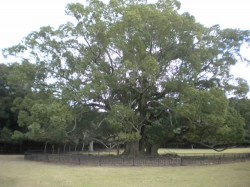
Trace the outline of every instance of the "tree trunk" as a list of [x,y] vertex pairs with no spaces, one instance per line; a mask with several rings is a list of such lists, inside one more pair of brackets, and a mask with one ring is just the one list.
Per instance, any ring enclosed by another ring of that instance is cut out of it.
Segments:
[[83,153],[84,149],[85,144],[83,142],[82,144],[82,151]]
[[75,147],[75,153],[77,150],[77,146],[78,144],[76,142]]
[[93,148],[94,142],[95,141],[91,141],[89,144],[89,152],[93,152],[94,150]]
[[139,148],[140,154],[145,154],[146,144],[146,135],[145,134],[146,126],[145,125],[141,127],[141,133],[140,131],[141,139],[139,141]]
[[54,154],[54,143],[52,146],[52,154]]
[[45,142],[44,151],[44,153],[47,153],[47,143],[49,142]]
[[117,143],[116,148],[117,156],[121,155],[120,154],[120,145],[118,144]]
[[64,152],[65,154],[66,148],[66,144],[64,144],[63,154]]
[[159,145],[158,144],[154,144],[151,148],[151,153],[149,153],[153,156],[159,155],[158,154]]
[[133,141],[131,142],[127,142],[125,148],[123,155],[130,156],[138,156],[140,154],[139,149],[139,141]]
[[149,144],[148,146],[147,144],[146,153],[148,155],[154,156],[158,155],[158,153],[159,145],[157,144],[151,145],[153,144]]

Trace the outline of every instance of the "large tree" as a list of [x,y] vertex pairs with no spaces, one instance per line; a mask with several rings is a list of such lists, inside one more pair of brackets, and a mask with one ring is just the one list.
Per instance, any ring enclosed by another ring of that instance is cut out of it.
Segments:
[[196,22],[194,17],[187,13],[178,14],[180,3],[175,0],[161,0],[154,4],[149,4],[141,0],[130,1],[122,0],[112,0],[106,4],[98,0],[89,0],[86,6],[79,4],[69,4],[66,10],[67,14],[73,16],[74,20],[62,25],[57,29],[49,27],[42,27],[39,31],[31,33],[18,45],[5,50],[6,55],[30,54],[28,60],[35,63],[43,80],[47,80],[47,85],[56,97],[66,100],[70,106],[79,105],[89,107],[93,110],[105,113],[106,119],[105,124],[112,128],[111,134],[126,143],[125,154],[137,155],[141,153],[154,153],[162,142],[177,139],[184,139],[188,141],[212,144],[221,134],[227,139],[225,127],[231,128],[233,124],[227,125],[228,105],[225,95],[229,89],[236,88],[229,85],[229,80],[233,79],[229,73],[229,68],[241,58],[240,49],[242,44],[249,41],[249,31],[244,31],[237,29],[222,29],[217,25],[208,28]]

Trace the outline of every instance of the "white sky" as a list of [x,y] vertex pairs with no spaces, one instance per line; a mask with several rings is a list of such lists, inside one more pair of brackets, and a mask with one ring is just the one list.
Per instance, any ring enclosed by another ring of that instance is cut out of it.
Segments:
[[[37,30],[42,26],[50,25],[56,27],[66,22],[68,18],[65,14],[65,7],[68,2],[77,2],[84,3],[86,0],[2,0],[0,3],[0,50],[2,49],[19,43],[21,39],[31,32]],[[250,30],[250,1],[248,0],[179,0],[182,4],[181,12],[186,12],[186,11],[195,16],[197,21],[207,26],[218,24],[223,28],[237,28]],[[232,73],[237,77],[241,77],[247,80],[250,85],[250,66],[247,66],[243,63],[239,63],[236,67],[232,68]],[[241,52],[250,58],[250,49],[246,49]],[[0,53],[0,63],[6,62]]]

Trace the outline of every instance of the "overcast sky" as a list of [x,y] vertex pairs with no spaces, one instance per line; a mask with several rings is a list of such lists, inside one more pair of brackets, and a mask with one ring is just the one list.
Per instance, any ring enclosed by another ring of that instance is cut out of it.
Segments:
[[[42,26],[50,25],[56,27],[61,24],[66,22],[69,18],[65,14],[65,6],[70,2],[77,2],[84,3],[86,0],[2,0],[0,3],[0,49],[12,46],[20,42],[22,38],[31,32],[37,30]],[[235,1],[231,0],[180,0],[182,5],[181,12],[188,12],[195,16],[197,21],[206,26],[210,26],[218,23],[222,28],[237,28],[250,30],[250,12],[249,10],[250,0],[239,0]],[[237,77],[244,77],[250,85],[250,67],[248,67],[243,63],[239,63],[236,67],[232,69],[232,73]],[[250,49],[245,49],[241,52],[250,58]],[[5,61],[0,53],[0,63]]]

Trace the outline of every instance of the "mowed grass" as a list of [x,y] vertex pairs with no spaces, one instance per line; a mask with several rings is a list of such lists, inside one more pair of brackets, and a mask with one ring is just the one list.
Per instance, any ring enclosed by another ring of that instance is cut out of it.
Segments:
[[126,186],[133,187],[162,187],[207,187],[217,186],[220,187],[250,187],[250,162],[245,162],[230,164],[207,166],[196,166],[174,167],[91,167],[67,165],[58,165],[50,163],[37,162],[24,160],[22,156],[12,156],[0,155],[0,187],[49,187],[59,186],[86,187],[122,187]]
[[235,154],[246,153],[250,153],[250,148],[230,148],[225,150],[221,152],[217,152],[211,149],[171,149],[161,148],[163,149],[159,149],[158,152],[160,155],[169,154],[178,154],[179,156],[188,155],[190,156],[200,154],[216,154]]
[[[221,152],[218,152],[214,150],[210,149],[195,149],[197,148],[191,149],[178,149],[164,148],[160,148],[158,151],[159,155],[172,154],[177,154],[180,156],[184,156],[186,155],[191,156],[207,154],[207,155],[228,154],[237,154],[246,153],[250,153],[250,148],[230,148],[225,150]],[[93,152],[77,152],[77,154],[94,155],[98,155],[102,156],[107,155],[117,155],[117,154],[116,150],[112,149],[114,150],[97,151]],[[124,150],[122,148],[120,151],[120,154],[122,154]]]

